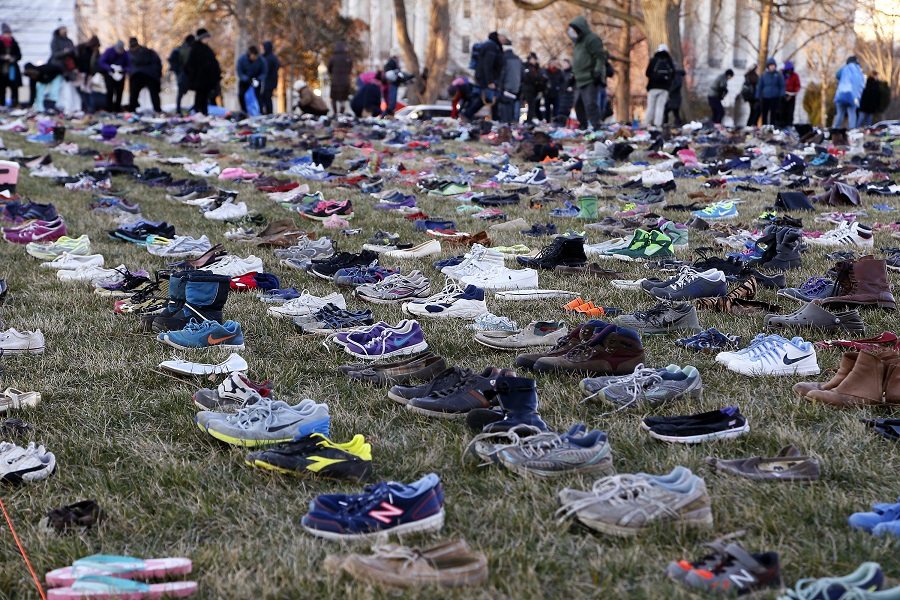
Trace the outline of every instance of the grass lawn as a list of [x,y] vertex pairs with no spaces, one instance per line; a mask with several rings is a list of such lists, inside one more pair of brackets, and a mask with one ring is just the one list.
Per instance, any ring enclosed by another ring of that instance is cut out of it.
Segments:
[[[174,352],[137,328],[138,318],[113,314],[112,303],[82,284],[62,284],[19,246],[0,243],[0,277],[6,277],[11,292],[0,313],[8,328],[43,330],[48,345],[44,356],[4,357],[2,386],[42,392],[42,405],[13,415],[31,422],[35,431],[15,442],[37,441],[56,454],[59,470],[47,481],[0,491],[38,575],[94,553],[153,557],[190,556],[202,598],[360,598],[396,596],[424,598],[676,598],[692,596],[661,574],[670,560],[700,558],[702,542],[736,530],[748,531],[740,542],[751,551],[779,551],[785,583],[792,587],[798,578],[848,574],[863,561],[879,561],[889,576],[900,574],[897,540],[876,539],[849,529],[846,517],[876,502],[890,502],[900,490],[899,446],[878,437],[857,421],[862,416],[887,416],[879,410],[840,411],[798,398],[790,389],[801,377],[745,377],[715,364],[714,357],[674,347],[675,335],[643,336],[649,367],[694,364],[703,375],[703,401],[673,403],[653,409],[652,414],[686,414],[738,404],[751,423],[751,433],[737,440],[693,446],[669,445],[650,439],[639,427],[644,408],[597,419],[610,408],[581,398],[577,376],[541,376],[538,380],[541,414],[551,427],[562,432],[578,421],[608,431],[618,473],[662,473],[682,464],[705,478],[712,500],[715,529],[700,531],[660,528],[630,540],[598,535],[555,521],[556,492],[563,487],[591,487],[590,479],[535,480],[494,468],[462,467],[461,453],[472,436],[462,421],[431,420],[385,398],[385,390],[349,382],[334,367],[352,361],[343,351],[326,349],[320,336],[299,336],[290,321],[272,318],[253,294],[232,293],[225,314],[243,325],[252,380],[274,379],[277,396],[294,403],[306,397],[330,404],[333,440],[344,442],[361,432],[373,443],[374,480],[412,481],[432,471],[441,476],[448,515],[441,536],[411,536],[409,546],[462,537],[489,556],[490,581],[483,590],[388,593],[326,572],[321,564],[328,553],[367,550],[368,544],[343,545],[311,537],[299,525],[310,500],[319,493],[358,490],[353,484],[292,478],[249,468],[243,463],[244,451],[221,444],[195,427],[192,392],[219,382],[168,376],[156,368]],[[73,191],[22,173],[19,194],[56,205],[73,235],[87,233],[109,267],[160,269],[167,263],[136,246],[107,238],[112,219],[89,211],[90,193]],[[711,473],[704,457],[772,456],[790,442],[819,458],[823,479],[813,484],[754,483]],[[164,189],[142,186],[120,176],[113,183],[142,205],[145,218],[173,223],[179,234],[206,235],[243,257],[257,249],[224,240],[225,225],[204,219],[195,208],[166,201]],[[453,364],[479,370],[487,365],[510,366],[515,356],[475,344],[463,321],[420,321],[431,348]],[[356,251],[378,229],[400,232],[403,240],[417,243],[425,238],[410,222],[374,209],[371,197],[312,181],[329,198],[352,198],[357,211],[351,226],[363,228],[363,235],[348,237],[333,232],[341,249]],[[606,281],[541,272],[540,286],[579,291],[584,299],[632,311],[652,305],[645,293],[614,289]],[[49,509],[94,497],[108,514],[104,525],[86,534],[55,535],[42,532],[37,523]],[[0,522],[0,598],[22,599],[39,597],[5,523]],[[560,302],[504,303],[488,298],[489,309],[524,324],[536,319],[578,319],[565,315]],[[337,288],[321,279],[280,266],[269,251],[262,250],[265,267],[289,285],[323,296]],[[762,317],[701,313],[701,324],[749,339],[762,330]],[[425,213],[456,219],[459,229],[477,232],[486,224],[456,213],[457,202],[416,193]],[[252,186],[242,184],[240,198],[271,220],[291,216]],[[741,196],[740,222],[752,222],[775,197],[776,188]],[[788,284],[796,286],[830,267],[821,250],[806,253],[801,270],[788,274]],[[867,336],[900,327],[896,313],[865,311]],[[170,154],[200,158],[199,152],[144,135],[122,136]],[[221,167],[238,166],[255,155],[238,142],[222,144]],[[400,307],[366,304],[345,293],[350,309],[371,306],[377,319],[394,322],[402,318]],[[547,223],[549,207],[530,211],[527,201],[506,211],[511,218]],[[438,291],[444,282],[427,260],[398,262],[386,258],[385,265],[422,269]],[[35,156],[47,150],[17,134],[3,133],[5,145]],[[92,167],[90,159],[53,154],[53,163],[73,173]],[[686,193],[701,189],[701,180],[678,180],[678,191],[667,195],[669,203],[689,203]],[[820,380],[829,380],[841,356],[838,352],[819,351]],[[444,143],[433,147],[463,156],[486,150],[486,144]],[[497,245],[542,243],[515,233],[492,235]],[[614,266],[634,278],[653,274],[641,264],[615,261]],[[429,150],[416,150],[413,157],[399,157],[407,167],[428,168]],[[191,361],[220,362],[228,353],[179,352]],[[759,298],[795,311],[799,305],[762,288]],[[70,131],[66,140],[107,152],[105,145]],[[712,234],[691,231],[691,248],[712,245]],[[872,221],[890,219],[870,208],[885,199],[863,196]],[[875,248],[899,245],[886,234],[878,233]],[[297,222],[320,235],[329,231],[297,216]],[[621,206],[612,199],[601,203],[601,217]],[[349,148],[335,162],[338,169],[358,152]],[[583,222],[553,219],[562,231]],[[831,228],[803,214],[804,226]],[[166,167],[176,179],[185,176],[180,166]],[[683,220],[686,214],[662,211],[669,218]],[[139,156],[141,168],[159,165]]]

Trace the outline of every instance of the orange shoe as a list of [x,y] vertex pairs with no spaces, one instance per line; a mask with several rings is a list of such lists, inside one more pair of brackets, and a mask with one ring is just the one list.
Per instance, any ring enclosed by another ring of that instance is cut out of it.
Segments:
[[574,300],[564,305],[563,308],[568,312],[574,311],[580,306],[585,303],[580,296]]

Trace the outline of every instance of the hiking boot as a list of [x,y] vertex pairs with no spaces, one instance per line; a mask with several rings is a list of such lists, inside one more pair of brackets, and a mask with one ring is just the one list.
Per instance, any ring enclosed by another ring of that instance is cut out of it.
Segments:
[[549,245],[544,247],[536,257],[516,256],[517,262],[526,266],[552,270],[561,265],[568,266],[580,266],[586,264],[587,260],[584,250],[584,237],[577,237],[559,236]]
[[699,332],[701,329],[695,306],[686,303],[671,305],[673,304],[662,303],[645,311],[638,311],[630,315],[625,315],[615,318],[617,324],[649,334],[660,334],[672,331],[688,331]]
[[592,339],[594,335],[607,328],[610,324],[606,322],[598,320],[591,320],[575,328],[566,336],[561,338],[553,347],[542,353],[519,354],[514,361],[514,366],[519,368],[532,369],[537,360],[547,357],[562,356],[575,347]]
[[535,372],[568,371],[586,373],[590,375],[614,375],[630,373],[640,364],[644,362],[646,358],[639,336],[635,331],[615,325],[608,325],[585,343],[580,344],[562,355],[539,358],[532,367]]
[[488,367],[479,374],[470,373],[451,386],[441,390],[432,392],[429,396],[414,398],[407,403],[407,408],[414,412],[428,416],[449,419],[458,418],[475,409],[489,409],[493,403],[485,396],[485,391],[492,389],[492,379],[501,371],[495,367]]
[[896,309],[895,299],[890,290],[890,284],[887,278],[886,260],[876,259],[872,256],[865,256],[856,261],[842,261],[835,266],[836,271],[835,284],[830,297],[821,301],[822,308],[836,308],[853,306],[878,307],[891,311]]

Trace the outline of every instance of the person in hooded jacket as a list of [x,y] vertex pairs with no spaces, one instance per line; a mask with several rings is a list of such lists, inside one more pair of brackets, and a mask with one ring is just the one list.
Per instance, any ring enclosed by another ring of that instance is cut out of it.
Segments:
[[396,107],[399,88],[397,81],[401,74],[399,58],[400,48],[392,48],[389,56],[382,69],[386,83],[383,92],[386,100],[384,109],[382,112],[382,117],[394,114]]
[[749,113],[746,125],[748,127],[754,127],[758,126],[759,119],[761,112],[761,104],[756,95],[759,79],[756,65],[752,65],[745,73],[741,90],[740,96],[749,106]]
[[726,97],[728,89],[728,83],[734,74],[732,69],[727,69],[724,73],[720,74],[714,81],[712,85],[708,96],[708,100],[712,113],[712,122],[717,125],[721,124],[724,116],[724,109],[721,101]]
[[18,63],[22,57],[21,49],[12,34],[11,29],[7,23],[1,23],[0,28],[0,104],[6,105],[6,90],[10,89],[10,97],[11,107],[17,107],[19,102],[18,94],[22,81]]
[[489,34],[488,38],[481,46],[480,54],[475,67],[475,85],[473,91],[474,98],[462,115],[465,119],[472,120],[477,112],[487,104],[492,105],[492,112],[496,117],[497,99],[500,92],[500,81],[505,63],[503,46],[511,44],[511,40],[507,31],[499,30]]
[[670,55],[666,44],[660,44],[656,52],[649,62],[645,74],[648,79],[647,90],[647,106],[645,120],[647,127],[660,127],[662,124],[670,87],[675,74],[675,65]]
[[239,103],[243,112],[247,113],[246,95],[249,90],[253,89],[257,102],[261,106],[260,97],[267,75],[267,66],[265,60],[262,59],[256,46],[249,46],[248,52],[239,57],[236,66],[237,75],[239,82],[238,91]]
[[572,64],[575,83],[574,87],[573,100],[580,129],[587,129],[589,124],[596,130],[600,128],[601,118],[599,103],[599,88],[606,86],[607,59],[608,55],[600,38],[592,32],[584,16],[580,15],[570,21],[566,35],[574,42]]
[[302,113],[307,113],[318,116],[323,116],[328,114],[328,108],[324,100],[313,91],[303,79],[298,79],[292,86],[297,98],[296,108]]
[[184,69],[190,55],[191,49],[195,41],[195,36],[192,34],[188,34],[180,46],[173,49],[168,58],[169,67],[171,71],[176,77],[177,86],[176,105],[176,113],[181,114],[181,105],[183,97],[190,89],[190,83],[187,75]]
[[331,81],[331,95],[333,112],[337,115],[345,112],[347,107],[347,102],[350,92],[350,87],[351,75],[353,68],[353,62],[347,50],[346,44],[342,41],[336,43],[334,51],[327,64],[327,68]]
[[785,80],[783,75],[777,69],[777,63],[774,58],[768,58],[766,65],[766,70],[760,77],[757,86],[756,98],[760,101],[763,125],[774,125],[775,114],[778,107],[778,104],[785,93]]
[[218,86],[221,78],[221,68],[213,50],[208,45],[211,36],[206,28],[201,28],[196,31],[195,41],[192,47],[187,61],[185,65],[185,72],[191,88],[195,91],[195,103],[193,109],[195,113],[208,114],[210,95]]
[[74,58],[75,54],[75,44],[67,35],[67,29],[64,25],[54,30],[51,41],[51,55],[48,63],[57,67],[65,74],[68,70],[66,63],[66,58]]
[[273,95],[278,85],[279,75],[281,64],[278,56],[273,52],[273,41],[264,41],[262,59],[266,62],[267,73],[262,92],[260,95],[261,101],[261,111],[263,115],[273,114],[274,110],[273,105]]
[[162,62],[157,52],[139,44],[137,39],[133,37],[129,39],[130,74],[129,110],[135,113],[139,104],[139,95],[145,87],[149,92],[153,109],[157,113],[161,113],[160,96],[162,73]]
[[864,76],[855,56],[850,56],[843,67],[837,72],[836,76],[838,83],[834,99],[836,111],[832,127],[837,130],[843,127],[845,118],[847,122],[847,127],[856,127],[857,112],[864,87]]
[[112,112],[120,112],[122,108],[125,77],[130,68],[130,58],[124,43],[120,40],[111,47],[106,49],[100,57],[98,64],[106,85],[107,92],[106,97],[106,109]]

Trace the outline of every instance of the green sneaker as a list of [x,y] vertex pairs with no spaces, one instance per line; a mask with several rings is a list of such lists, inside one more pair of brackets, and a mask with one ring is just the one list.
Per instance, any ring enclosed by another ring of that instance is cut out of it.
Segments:
[[670,237],[672,242],[672,247],[683,247],[688,245],[689,241],[689,231],[687,227],[678,227],[673,221],[668,221],[660,227],[660,231]]
[[77,238],[73,238],[64,236],[53,242],[49,243],[44,243],[32,242],[26,245],[26,252],[33,257],[43,260],[52,260],[62,255],[63,253],[75,255],[89,255],[91,252],[91,244],[88,235],[84,234]]
[[[608,255],[621,260],[630,261],[660,260],[667,258],[672,258],[675,256],[672,250],[672,239],[667,235],[659,231],[645,232],[641,230],[637,230],[631,245],[627,248],[623,249],[610,251]],[[645,234],[639,238],[638,232]]]
[[450,196],[461,194],[471,191],[470,185],[465,184],[450,183],[446,185],[428,192],[429,195]]
[[578,198],[579,212],[575,217],[579,219],[587,219],[596,220],[599,218],[598,209],[598,198],[595,196],[587,196]]

